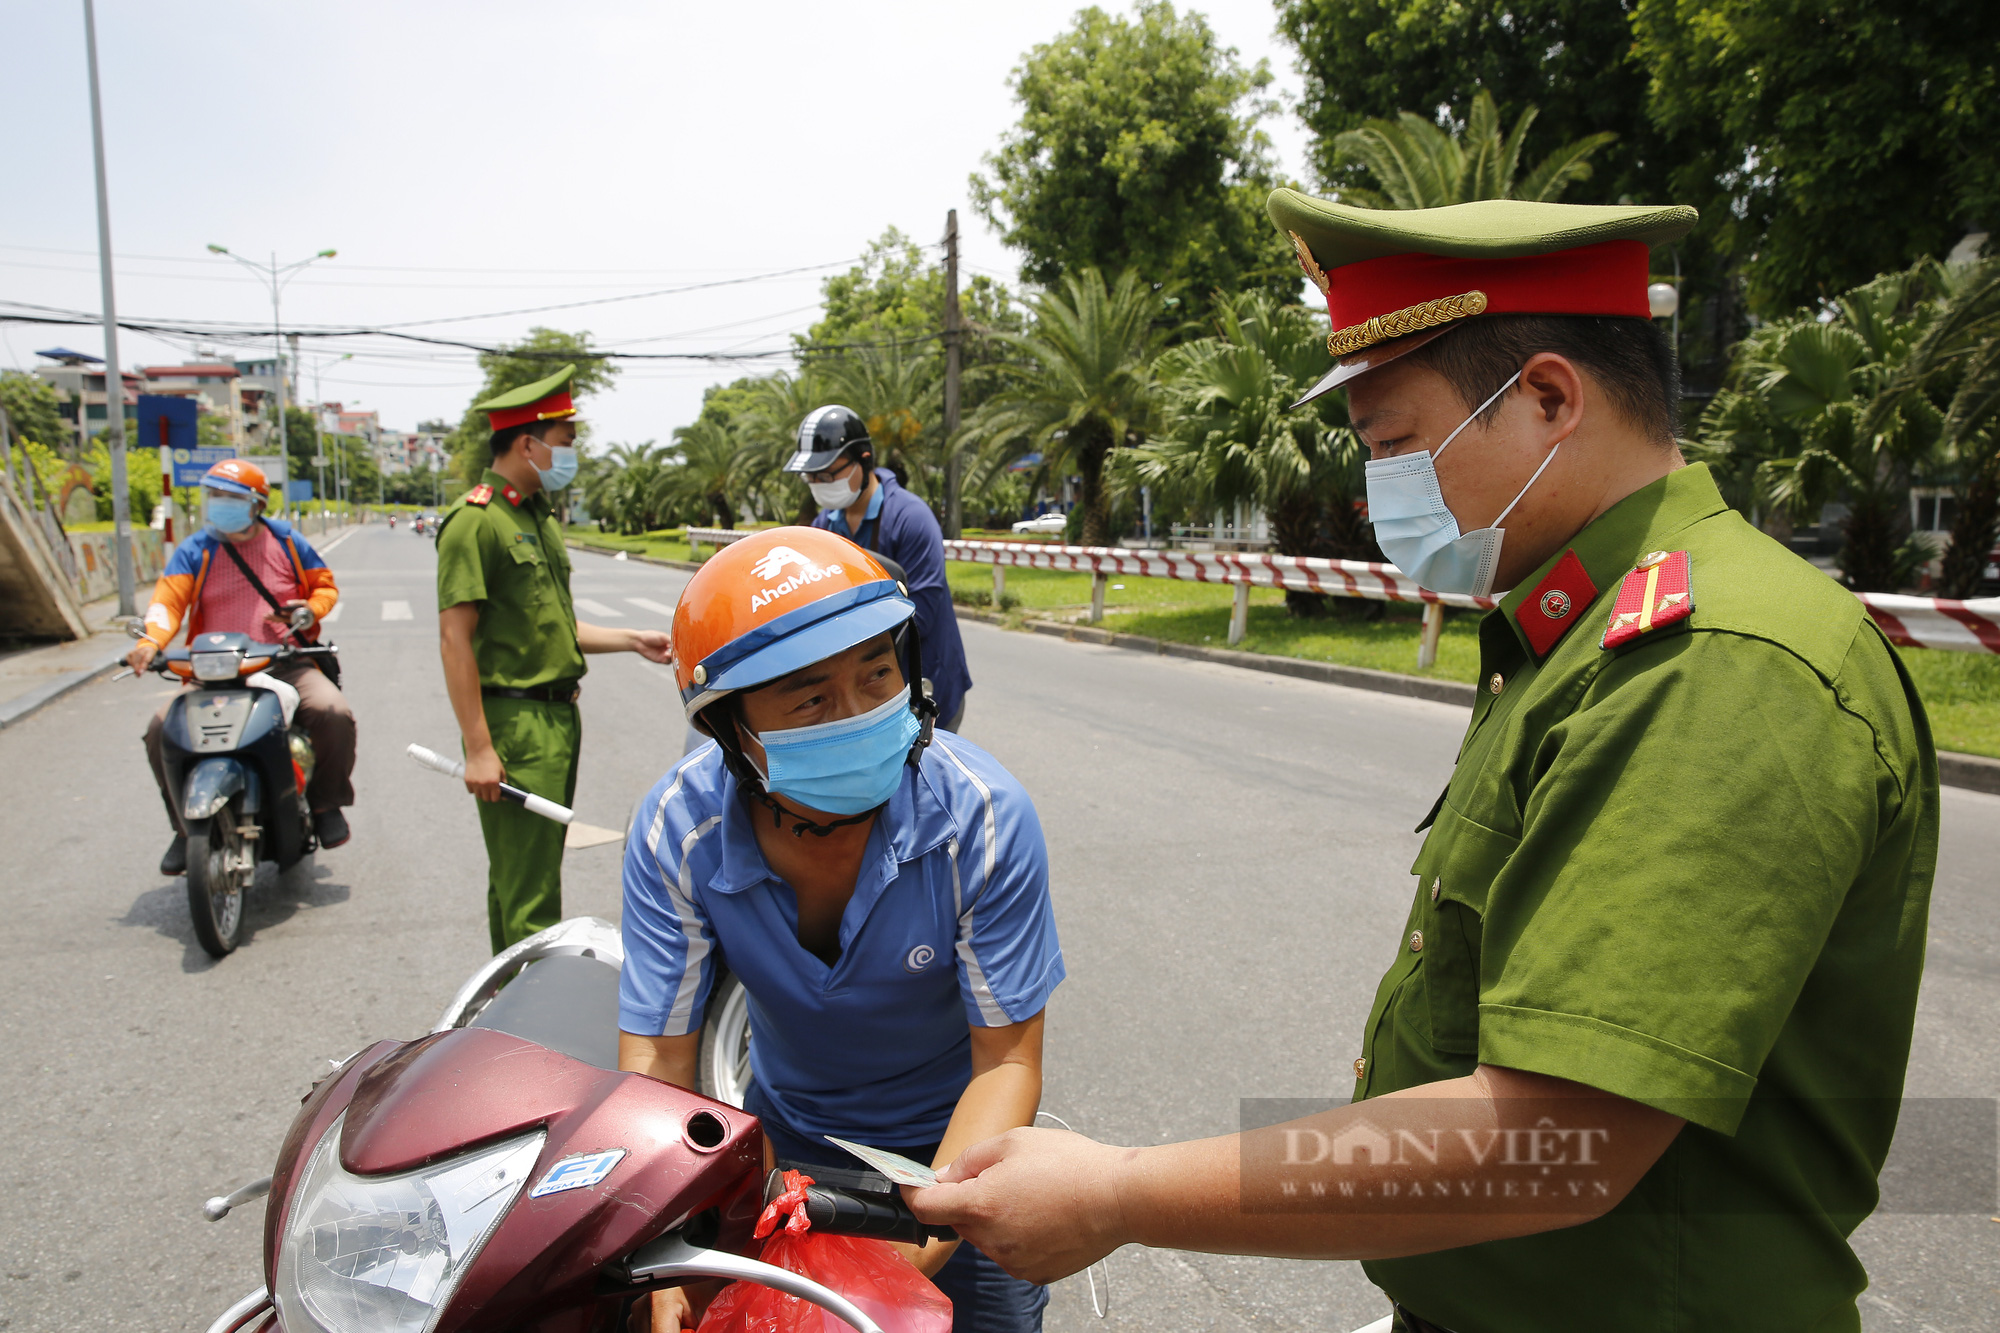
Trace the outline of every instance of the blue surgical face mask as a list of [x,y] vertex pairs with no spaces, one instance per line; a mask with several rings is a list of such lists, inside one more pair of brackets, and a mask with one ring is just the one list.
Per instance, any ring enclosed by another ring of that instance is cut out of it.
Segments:
[[536,468],[543,489],[551,491],[562,489],[573,481],[579,469],[578,453],[573,446],[549,446],[551,454],[551,466],[547,469]]
[[253,521],[254,501],[247,497],[212,494],[207,499],[207,521],[223,533],[234,534],[247,531]]
[[804,727],[763,732],[757,736],[765,751],[765,786],[772,794],[783,796],[810,810],[841,815],[859,815],[884,804],[895,791],[912,745],[922,728],[910,705],[910,691],[906,685],[894,698],[863,714],[833,722]]
[[1516,383],[1512,377],[1432,451],[1367,462],[1364,469],[1370,517],[1377,541],[1391,562],[1422,587],[1438,593],[1490,594],[1505,536],[1500,525],[1553,459],[1557,449],[1552,449],[1519,494],[1488,527],[1464,534],[1443,496],[1433,461],[1459,434]]

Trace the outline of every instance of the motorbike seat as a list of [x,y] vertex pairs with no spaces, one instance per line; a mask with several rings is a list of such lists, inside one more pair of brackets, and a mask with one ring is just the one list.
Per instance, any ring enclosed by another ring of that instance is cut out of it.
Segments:
[[534,961],[502,989],[468,1025],[505,1032],[605,1070],[617,1070],[619,969],[605,961],[574,955],[558,955]]

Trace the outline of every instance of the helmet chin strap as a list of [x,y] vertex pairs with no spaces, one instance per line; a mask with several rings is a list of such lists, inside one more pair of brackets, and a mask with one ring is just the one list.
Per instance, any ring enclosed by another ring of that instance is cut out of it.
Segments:
[[795,837],[801,838],[808,832],[823,838],[840,828],[863,823],[874,818],[887,802],[855,815],[821,823],[812,820],[782,804],[766,790],[759,788],[753,792],[747,784],[742,788],[771,811],[774,829],[782,827],[783,821],[788,818],[794,821],[791,830]]

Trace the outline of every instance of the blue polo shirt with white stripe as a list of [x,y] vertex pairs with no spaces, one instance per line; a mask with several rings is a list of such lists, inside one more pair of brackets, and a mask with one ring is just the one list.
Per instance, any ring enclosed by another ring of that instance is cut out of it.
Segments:
[[756,842],[748,806],[712,742],[696,750],[646,795],[628,837],[624,867],[620,1027],[637,1035],[684,1035],[699,1030],[720,967],[740,977],[749,995],[753,1078],[790,1129],[897,1145],[939,1140],[971,1076],[969,1027],[1018,1023],[1040,1012],[1065,974],[1049,894],[1046,846],[1036,813],[1022,786],[981,748],[939,731],[876,819],[840,929],[841,955],[831,967],[798,944],[795,894],[770,871]]

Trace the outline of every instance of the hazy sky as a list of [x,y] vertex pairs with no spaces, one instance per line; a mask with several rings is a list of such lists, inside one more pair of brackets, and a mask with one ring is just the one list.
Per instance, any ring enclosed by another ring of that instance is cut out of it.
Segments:
[[[1013,281],[1018,261],[970,209],[965,180],[1016,117],[1006,78],[1026,50],[1066,27],[1077,5],[1046,0],[984,4],[828,3],[696,4],[577,0],[569,4],[236,0],[194,6],[99,0],[97,10],[120,316],[269,323],[269,300],[257,279],[204,251],[208,242],[280,262],[338,248],[284,289],[286,323],[382,325],[487,314],[825,265],[810,273],[569,310],[413,325],[411,331],[493,343],[544,323],[638,352],[779,349],[814,320],[819,282],[892,224],[925,243],[941,238],[947,208],[959,208],[964,266]],[[94,313],[99,305],[81,0],[8,5],[1,23],[0,115],[9,126],[6,206],[0,213],[0,297]],[[458,415],[481,380],[470,353],[407,346],[333,363],[334,352],[307,355],[325,366],[319,396],[378,409],[389,428]],[[627,363],[615,387],[589,404],[598,442],[663,439],[697,412],[703,387],[767,364]],[[1299,86],[1267,0],[1229,0],[1197,6],[1248,64],[1267,57],[1287,98]],[[0,365],[27,367],[44,346],[103,351],[98,330],[0,324]],[[196,346],[125,332],[120,357],[127,365],[185,360]],[[1289,109],[1269,124],[1284,171],[1302,176],[1304,135]]]

